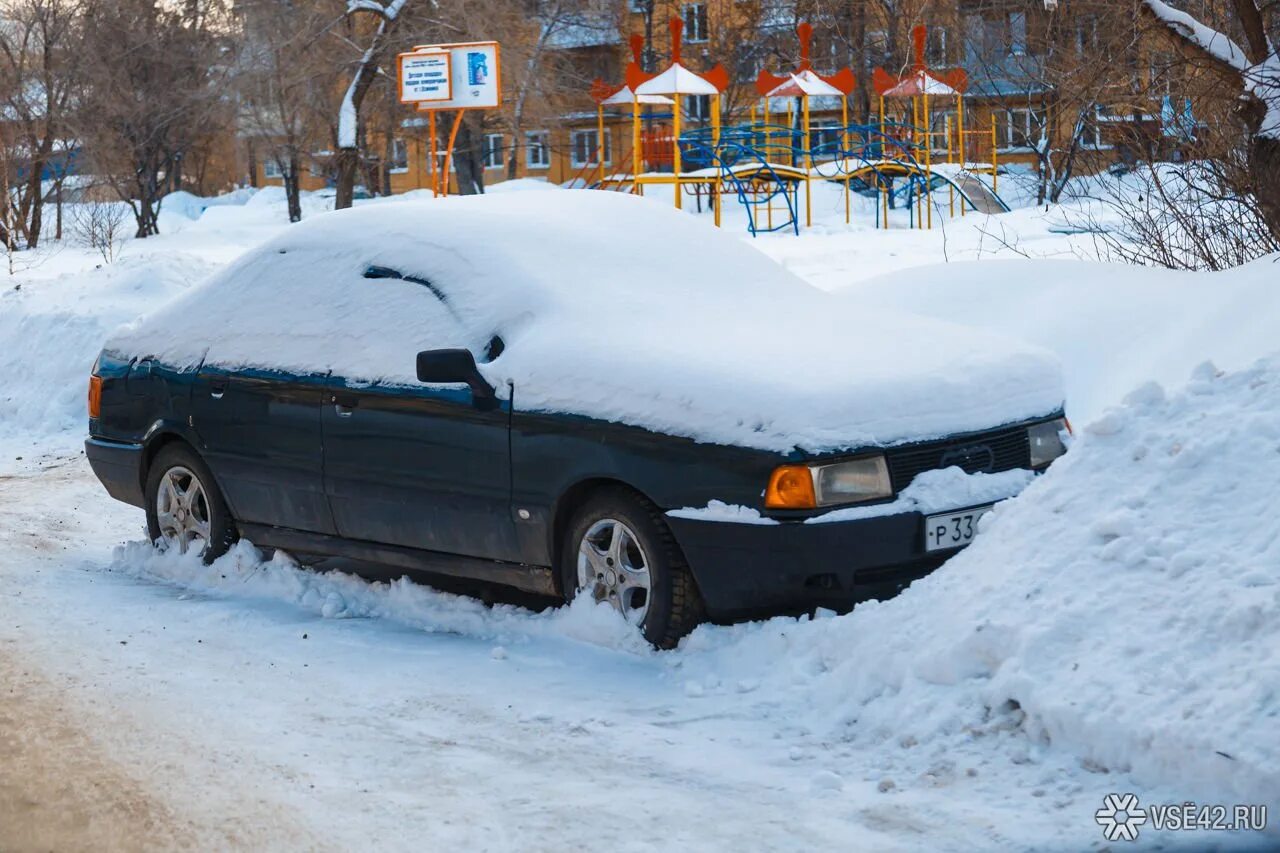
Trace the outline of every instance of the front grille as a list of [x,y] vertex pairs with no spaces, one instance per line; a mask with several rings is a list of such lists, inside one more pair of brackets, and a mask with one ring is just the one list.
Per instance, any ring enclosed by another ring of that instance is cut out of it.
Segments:
[[895,448],[886,449],[886,457],[893,489],[896,494],[906,488],[918,474],[924,471],[957,466],[969,473],[988,473],[1030,467],[1030,448],[1026,425],[968,435],[964,437]]

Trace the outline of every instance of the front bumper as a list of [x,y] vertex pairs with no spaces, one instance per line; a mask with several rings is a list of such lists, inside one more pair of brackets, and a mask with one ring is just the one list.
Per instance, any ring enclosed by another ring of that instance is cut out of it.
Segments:
[[145,503],[141,475],[143,456],[143,445],[91,437],[85,441],[86,455],[93,471],[113,498],[138,507],[143,507]]
[[710,615],[718,619],[803,612],[820,606],[843,612],[861,600],[888,598],[955,555],[955,550],[926,552],[924,542],[924,515],[916,511],[842,522],[753,524],[670,517],[666,519],[696,579]]

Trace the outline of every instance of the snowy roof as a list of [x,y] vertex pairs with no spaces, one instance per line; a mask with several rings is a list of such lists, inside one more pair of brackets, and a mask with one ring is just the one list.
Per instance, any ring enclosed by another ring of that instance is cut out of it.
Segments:
[[629,105],[634,102],[651,105],[670,105],[674,103],[672,99],[663,95],[635,95],[629,86],[624,86],[619,91],[602,101],[601,105]]
[[923,70],[917,70],[901,80],[897,85],[883,93],[883,97],[913,97],[919,95],[930,95],[953,96],[958,94],[957,90]]
[[719,90],[710,81],[691,71],[679,63],[673,63],[669,68],[638,86],[635,91],[641,95],[716,95]]
[[[414,355],[421,349],[465,346],[480,354],[493,334],[503,336],[505,351],[479,369],[505,398],[512,383],[518,410],[580,414],[711,442],[775,450],[833,450],[975,430],[1056,410],[1064,400],[1056,361],[1044,352],[965,328],[902,313],[856,309],[805,283],[736,236],[652,200],[612,192],[562,191],[375,203],[306,219],[107,343],[114,352],[155,356],[177,368],[206,364],[303,372],[330,371],[349,380],[417,386]],[[426,287],[406,280],[362,277],[369,265],[385,266],[433,284],[444,303]],[[192,333],[191,316],[200,316],[207,335]]]
[[824,80],[808,68],[797,73],[789,74],[788,80],[768,92],[767,97],[827,96],[842,97],[843,93],[834,86]]

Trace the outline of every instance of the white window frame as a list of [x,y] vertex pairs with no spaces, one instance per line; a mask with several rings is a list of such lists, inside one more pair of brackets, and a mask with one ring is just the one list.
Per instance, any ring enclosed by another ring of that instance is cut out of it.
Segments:
[[[597,128],[571,130],[570,137],[571,163],[574,168],[579,168],[601,165],[596,161],[597,145],[596,137]],[[612,165],[612,152],[611,129],[607,128],[604,131],[604,166]],[[590,152],[589,159],[585,160],[579,158],[579,149],[578,140],[582,137],[591,137],[587,147]]]
[[[390,174],[406,174],[409,170],[409,149],[407,141],[404,138],[396,137],[392,139],[392,154],[391,163],[389,171]],[[403,166],[397,166],[396,163],[400,159],[397,155],[397,150],[402,151],[404,164]]]
[[[527,169],[532,170],[550,169],[550,135],[548,131],[541,130],[539,131],[529,131],[525,133],[525,164]],[[539,154],[539,162],[535,162],[535,152]]]
[[[708,42],[710,25],[708,4],[704,2],[695,2],[682,5],[682,19],[684,23],[684,31],[683,42],[690,44],[699,44]],[[697,10],[701,10],[701,28],[697,27],[699,14]]]
[[486,133],[483,138],[482,153],[481,159],[485,170],[502,168],[505,164],[503,156],[505,152],[504,137],[503,133]]
[[[1033,118],[1038,112],[1043,113],[1045,107],[1016,107],[1006,109],[1006,148],[1010,150],[1025,151],[1033,151],[1041,133],[1045,130],[1038,119],[1033,125]],[[1021,128],[1023,141],[1020,145],[1015,139],[1015,115],[1021,115]]]
[[263,175],[265,180],[284,180],[283,170],[275,154],[272,154],[263,159]]

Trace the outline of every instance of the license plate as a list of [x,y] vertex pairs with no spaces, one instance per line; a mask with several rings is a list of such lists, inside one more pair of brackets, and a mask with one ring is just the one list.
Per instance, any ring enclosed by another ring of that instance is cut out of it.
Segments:
[[993,508],[988,505],[929,516],[925,520],[925,546],[927,552],[963,547],[973,540],[977,532],[978,520]]

